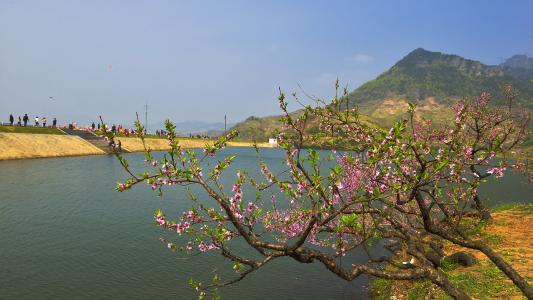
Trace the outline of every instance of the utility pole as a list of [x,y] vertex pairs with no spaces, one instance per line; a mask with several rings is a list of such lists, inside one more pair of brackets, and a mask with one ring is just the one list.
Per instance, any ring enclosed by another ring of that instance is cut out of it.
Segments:
[[224,119],[224,134],[228,133],[227,132],[227,117],[225,114]]
[[147,134],[148,122],[147,124],[148,114],[148,106],[146,101],[145,106],[145,130],[144,134],[146,135]]

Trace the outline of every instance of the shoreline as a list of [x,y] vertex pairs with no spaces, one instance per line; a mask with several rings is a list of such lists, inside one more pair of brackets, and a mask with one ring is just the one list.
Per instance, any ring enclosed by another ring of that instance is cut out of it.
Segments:
[[[45,158],[70,157],[96,155],[107,155],[107,153],[89,142],[77,136],[52,134],[12,133],[0,132],[0,161]],[[121,140],[123,149],[132,153],[143,152],[144,148],[140,139],[132,137],[118,137],[117,140]],[[151,138],[144,139],[147,146],[153,151],[165,151],[169,149],[168,143],[167,139]],[[201,148],[213,140],[208,140],[184,138],[179,141],[185,149],[192,149]],[[228,142],[228,147],[253,147],[254,142]],[[276,148],[276,146],[268,143],[257,143],[258,147],[263,148]]]

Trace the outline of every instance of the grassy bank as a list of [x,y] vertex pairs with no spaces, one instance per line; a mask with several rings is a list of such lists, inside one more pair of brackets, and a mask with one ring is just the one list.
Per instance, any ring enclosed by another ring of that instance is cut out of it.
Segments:
[[[470,233],[475,237],[483,240],[506,259],[517,271],[529,281],[533,280],[533,236],[533,205],[506,205],[493,210],[494,221],[491,225],[483,224],[475,227]],[[480,252],[462,248],[448,243],[444,249],[448,255],[458,251],[463,251],[471,253],[478,259],[478,263],[470,267],[464,267],[443,260],[441,269],[448,277],[452,284],[462,289],[474,299],[526,299],[505,275]],[[392,281],[384,279],[375,279],[372,283],[372,289],[376,299],[451,299],[429,281],[423,280],[414,282],[406,281]]]
[[56,134],[5,133],[0,133],[0,160],[21,159],[33,158],[52,157],[74,156],[89,155],[104,154],[104,152],[81,138],[76,136],[72,136]]
[[18,126],[8,126],[0,125],[0,132],[7,133],[19,133],[40,134],[47,134],[60,135],[64,135],[65,133],[60,130],[56,128],[46,127],[47,128],[40,127],[26,126],[28,127]]

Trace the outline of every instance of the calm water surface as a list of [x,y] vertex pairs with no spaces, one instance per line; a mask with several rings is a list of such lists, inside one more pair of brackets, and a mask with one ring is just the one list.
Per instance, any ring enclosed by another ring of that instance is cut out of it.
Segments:
[[[211,270],[217,268],[224,279],[232,275],[230,263],[215,253],[191,257],[169,252],[158,239],[164,233],[154,225],[152,216],[155,209],[160,208],[169,213],[191,208],[186,197],[179,188],[168,190],[163,198],[157,198],[149,188],[139,187],[130,192],[120,193],[114,191],[115,182],[125,177],[117,159],[111,156],[84,157],[0,162],[0,299],[146,299],[150,298],[171,299],[191,299],[196,297],[187,284],[188,277],[207,280],[212,278]],[[367,277],[348,283],[338,279],[319,264],[301,265],[287,258],[274,262],[237,284],[222,290],[223,299],[368,299]],[[507,202],[525,202],[533,200],[533,186],[520,176],[508,176],[487,185],[482,192],[492,205]],[[227,148],[224,154],[233,153],[238,157],[235,167],[257,171],[254,150],[244,148]],[[266,162],[282,168],[282,151],[269,149],[262,152]],[[128,158],[134,166],[140,166],[143,158],[142,154],[128,154]],[[345,258],[346,263],[363,262],[366,258],[357,253]],[[378,255],[383,249],[375,248]]]

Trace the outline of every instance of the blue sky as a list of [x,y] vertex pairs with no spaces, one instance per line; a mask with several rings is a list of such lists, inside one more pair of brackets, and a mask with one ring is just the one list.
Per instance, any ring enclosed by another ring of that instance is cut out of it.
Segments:
[[289,92],[298,91],[297,84],[301,84],[308,93],[328,99],[333,93],[333,84],[336,77],[352,89],[383,72],[412,50],[421,46],[429,50],[457,54],[489,64],[498,64],[504,57],[533,52],[533,1],[111,1],[14,1],[0,0],[0,116],[4,121],[9,113],[57,117],[61,123],[75,121],[86,123],[102,115],[110,122],[131,123],[137,111],[141,112],[145,103],[149,105],[149,123],[169,118],[175,121],[222,121],[225,113],[230,123],[240,121],[251,115],[260,116],[278,114],[276,98],[278,86]]

